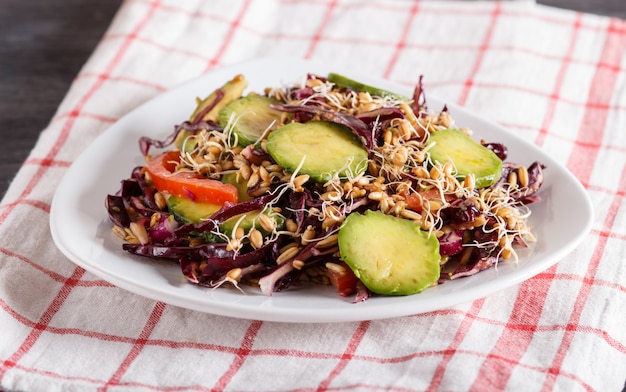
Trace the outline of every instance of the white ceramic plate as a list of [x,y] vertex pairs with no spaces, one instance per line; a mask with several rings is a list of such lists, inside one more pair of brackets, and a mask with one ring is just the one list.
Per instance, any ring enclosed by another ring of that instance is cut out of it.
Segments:
[[[457,125],[474,129],[475,137],[504,143],[509,149],[509,161],[528,165],[537,159],[547,165],[544,184],[540,192],[542,200],[532,206],[533,213],[530,222],[539,240],[533,250],[524,252],[517,264],[510,262],[499,263],[498,268],[482,272],[474,276],[449,282],[416,295],[403,297],[375,297],[357,305],[335,294],[333,288],[316,286],[289,289],[269,297],[246,286],[247,296],[232,288],[209,289],[186,282],[176,264],[130,255],[121,249],[121,241],[112,234],[104,204],[106,195],[118,191],[121,179],[128,177],[133,167],[143,163],[137,142],[141,136],[163,138],[171,133],[174,125],[184,121],[195,107],[195,97],[205,96],[238,73],[244,74],[249,81],[251,91],[261,91],[268,86],[277,86],[303,80],[307,72],[325,75],[329,72],[339,72],[373,85],[410,96],[413,91],[402,86],[309,62],[270,58],[219,69],[159,96],[125,116],[93,142],[71,166],[57,189],[52,205],[50,221],[52,236],[59,249],[75,263],[112,284],[137,294],[170,304],[203,312],[239,318],[286,322],[336,322],[378,319],[415,314],[449,307],[483,297],[526,280],[550,267],[575,248],[587,234],[592,223],[592,208],[588,196],[577,180],[558,163],[531,144],[499,126],[449,103],[448,107]],[[444,103],[428,95],[428,104],[433,109],[442,108]]]

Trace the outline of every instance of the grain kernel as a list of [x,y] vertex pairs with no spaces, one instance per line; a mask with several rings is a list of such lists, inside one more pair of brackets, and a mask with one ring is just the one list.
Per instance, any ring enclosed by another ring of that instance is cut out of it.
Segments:
[[301,240],[302,244],[306,244],[310,242],[315,236],[315,229],[314,227],[309,225],[302,234],[301,236]]
[[274,220],[270,218],[270,217],[263,213],[258,216],[259,222],[259,223],[264,230],[268,232],[273,232],[275,228],[275,224]]
[[158,209],[162,210],[166,207],[167,203],[167,202],[164,196],[161,192],[156,192],[154,195],[155,202]]
[[316,243],[316,248],[323,249],[334,245],[337,244],[338,238],[338,234],[333,234],[323,239]]
[[322,85],[323,83],[321,80],[312,78],[311,79],[307,79],[306,84],[307,88],[308,87],[314,88]]
[[241,246],[241,242],[239,240],[235,239],[231,239],[226,246],[226,249],[230,251],[234,251],[238,250]]
[[368,194],[368,199],[378,201],[382,200],[384,196],[384,193],[379,191],[375,191]]
[[279,172],[282,170],[281,166],[277,164],[271,164],[263,167],[270,173]]
[[159,213],[153,213],[151,216],[149,227],[151,228],[155,226],[160,220],[161,218],[161,214]]
[[408,181],[407,181],[399,184],[398,185],[396,188],[397,195],[398,194],[402,194],[407,193],[410,191],[411,187],[411,183]]
[[258,230],[254,228],[253,228],[249,231],[248,235],[250,242],[251,245],[256,249],[257,249],[263,246],[263,237],[262,233]]
[[208,151],[209,153],[214,155],[215,156],[219,156],[222,152],[222,147],[217,145],[211,145],[210,147],[209,145]]
[[370,179],[366,177],[360,177],[357,181],[357,185],[361,187],[363,187],[370,184]]
[[224,171],[233,169],[234,167],[233,161],[229,160],[224,160],[221,162],[222,170]]
[[406,141],[410,139],[413,133],[413,128],[409,121],[405,120],[400,123],[399,129],[401,138]]
[[239,240],[240,240],[244,237],[245,233],[244,229],[241,227],[237,227],[234,233],[234,239]]
[[392,160],[392,161],[394,165],[399,167],[403,166],[406,162],[408,158],[408,152],[406,148],[404,147],[399,147],[394,153]]
[[271,178],[269,173],[265,167],[261,166],[259,169],[259,175],[262,181],[271,181]]
[[296,248],[298,247],[298,243],[296,242],[290,242],[279,249],[278,253],[281,254],[288,250],[288,249],[296,247]]
[[297,246],[293,246],[287,249],[277,257],[276,262],[279,266],[283,264],[297,255],[297,254],[300,250]]
[[122,227],[116,225],[112,227],[112,232],[119,238],[123,240],[126,238],[126,233]]
[[407,209],[403,209],[400,213],[401,217],[419,222],[421,222],[422,218],[421,214],[418,213],[414,211]]
[[470,191],[473,191],[475,187],[475,180],[473,174],[467,174],[464,179],[463,186]]
[[242,269],[240,268],[234,268],[230,270],[229,270],[226,275],[229,279],[231,279],[235,281],[239,281],[241,279],[242,273]]
[[136,222],[131,222],[130,225],[130,229],[132,233],[139,241],[143,246],[149,242],[149,237],[146,229],[144,225],[143,224],[139,224]]
[[326,268],[336,273],[340,274],[344,274],[347,272],[345,268],[342,265],[330,262],[327,262],[325,265]]
[[435,179],[439,179],[442,177],[442,173],[440,169],[436,166],[433,166],[429,172],[430,178]]
[[441,209],[442,205],[439,201],[435,200],[428,200],[429,210],[432,211],[437,211]]
[[257,197],[261,196],[267,193],[270,189],[269,187],[265,186],[261,186],[255,190],[254,191],[249,193],[250,196]]
[[292,265],[295,269],[300,270],[304,267],[305,264],[304,261],[297,259],[296,259],[292,261]]
[[357,198],[364,197],[367,193],[368,192],[364,189],[358,188],[354,188],[352,191],[352,196],[355,198]]
[[309,181],[310,177],[308,174],[303,174],[294,178],[293,183],[296,190],[301,190],[303,185],[308,181]]
[[376,163],[374,161],[370,161],[368,164],[368,173],[374,176],[376,176],[379,174],[380,170],[380,166]]
[[247,182],[247,187],[249,188],[253,188],[259,182],[260,178],[258,171],[254,171],[250,176]]
[[291,218],[287,219],[285,223],[286,227],[289,232],[294,233],[298,230],[298,226],[296,222],[292,219]]
[[321,195],[321,199],[323,200],[330,201],[337,201],[341,200],[341,196],[340,192],[334,190],[325,193]]
[[384,144],[391,144],[392,138],[393,135],[391,130],[389,129],[387,129],[383,134],[383,140]]
[[478,227],[484,225],[487,221],[483,214],[477,216],[472,223],[474,227]]
[[518,170],[518,177],[519,185],[524,188],[528,186],[529,182],[528,172],[526,167],[525,166],[521,166]]
[[327,230],[339,223],[343,221],[345,219],[342,217],[336,217],[331,215],[331,216],[326,217],[322,223],[322,229]]
[[506,218],[510,216],[511,214],[511,210],[508,208],[504,207],[502,208],[498,208],[496,211],[496,215],[499,217]]
[[507,228],[512,230],[515,229],[517,223],[517,219],[513,216],[512,215],[507,217],[506,224]]
[[242,178],[247,181],[250,179],[252,172],[252,170],[250,166],[246,164],[243,164],[239,169],[239,174],[241,177]]

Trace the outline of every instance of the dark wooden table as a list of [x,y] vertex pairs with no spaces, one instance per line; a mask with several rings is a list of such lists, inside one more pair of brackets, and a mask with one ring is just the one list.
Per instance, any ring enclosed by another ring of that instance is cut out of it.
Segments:
[[[122,0],[0,0],[0,131],[2,138],[0,145],[0,198],[4,195],[12,179],[34,145],[41,130],[45,128],[65,94],[74,77],[85,62],[111,21]],[[600,14],[614,16],[626,19],[626,0],[537,0],[542,4]]]

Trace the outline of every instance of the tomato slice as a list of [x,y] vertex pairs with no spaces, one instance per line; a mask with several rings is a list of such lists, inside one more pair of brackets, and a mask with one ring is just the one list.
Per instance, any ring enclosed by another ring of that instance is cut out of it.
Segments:
[[[407,203],[407,208],[417,212],[421,212],[423,208],[422,205],[422,200],[440,199],[441,197],[440,191],[434,188],[429,190],[418,192],[406,193],[402,195],[405,199]],[[454,199],[454,196],[446,194],[445,196],[447,203]]]
[[226,184],[216,180],[206,178],[196,173],[174,172],[176,165],[180,160],[180,153],[177,151],[169,151],[152,158],[145,167],[150,176],[153,186],[159,191],[180,197],[184,197],[196,202],[202,202],[219,204],[221,205],[227,202],[238,203],[238,191],[236,187],[230,184]]
[[417,212],[422,212],[422,201],[440,197],[440,192],[436,189],[431,189],[431,190],[419,192],[414,192],[403,195],[407,203],[408,208]]
[[338,294],[345,297],[350,295],[356,292],[357,288],[358,279],[352,270],[344,263],[340,263],[344,268],[345,271],[341,273],[331,269],[327,269],[327,274],[329,278],[331,283],[337,290]]

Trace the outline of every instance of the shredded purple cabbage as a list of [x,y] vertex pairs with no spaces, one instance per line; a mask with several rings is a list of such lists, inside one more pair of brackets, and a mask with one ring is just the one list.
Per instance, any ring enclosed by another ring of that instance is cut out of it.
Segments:
[[411,105],[412,110],[416,115],[420,115],[421,113],[425,113],[428,109],[426,99],[425,91],[423,85],[423,75],[420,75],[417,83],[414,89],[412,102]]
[[160,140],[144,136],[139,139],[139,147],[143,156],[147,156],[149,154],[149,150],[153,147],[158,148],[165,148],[171,146],[175,141],[181,132],[187,131],[194,134],[201,130],[215,130],[222,131],[222,129],[219,125],[212,121],[200,121],[196,122],[186,121],[175,126],[173,132],[164,139]]
[[[277,199],[277,194],[267,194],[238,204],[226,203],[209,218],[198,223],[184,223],[177,221],[167,208],[160,209],[155,200],[155,188],[145,179],[142,167],[135,167],[127,179],[122,180],[118,193],[106,196],[105,205],[112,223],[126,229],[134,222],[145,227],[148,233],[148,240],[142,238],[140,244],[125,243],[122,248],[131,254],[166,260],[179,264],[183,275],[192,283],[215,288],[227,280],[229,271],[240,267],[242,274],[257,278],[263,293],[269,295],[299,283],[304,270],[330,262],[339,263],[337,246],[319,250],[312,241],[291,258],[304,262],[301,270],[288,260],[278,265],[276,260],[287,239],[280,235],[268,237],[263,245],[255,249],[249,243],[234,252],[214,233],[222,223],[238,215],[263,209],[270,203],[281,208],[297,225],[299,233],[310,227],[315,231],[315,238],[321,238],[327,233],[328,227],[322,227],[322,221],[308,211],[322,208],[323,203],[314,184],[306,183],[303,191],[297,192],[288,189]],[[441,217],[455,228],[439,237],[440,254],[448,260],[445,265],[451,269],[441,276],[441,282],[473,275],[491,267],[499,260],[496,230],[490,230],[496,223],[493,217],[480,227],[470,227],[481,214],[474,202],[459,196],[441,211]],[[386,107],[355,115],[337,112],[322,107],[312,88],[304,86],[288,90],[288,98],[306,102],[299,105],[283,103],[270,105],[273,109],[292,114],[292,121],[305,122],[317,118],[347,127],[369,152],[382,144],[382,130],[387,128],[392,120],[405,118],[404,112],[395,107]],[[219,124],[201,119],[223,99],[224,92],[217,89],[215,99],[192,119],[176,125],[173,132],[162,140],[143,137],[138,141],[141,154],[147,156],[151,148],[165,148],[173,144],[181,132],[197,133],[201,130],[223,131]],[[543,164],[534,161],[527,169],[528,182],[525,186],[508,189],[510,197],[523,205],[535,202],[540,199],[536,194],[543,182]],[[508,150],[504,144],[481,142],[503,161],[502,175],[494,187],[509,187],[507,180],[511,173],[519,174],[523,167],[506,161]],[[420,76],[410,105],[416,115],[424,116],[428,110],[422,76]],[[261,165],[267,161],[273,162],[272,157],[262,149],[247,145],[240,154],[252,165]],[[344,214],[375,208],[376,202],[361,196],[344,207]],[[355,289],[353,303],[361,302],[373,295],[360,280]],[[519,235],[513,239],[521,246],[527,245]],[[323,77],[310,74],[306,78],[326,81]],[[195,239],[200,239],[200,245],[192,245]],[[493,243],[493,246],[473,246]],[[340,228],[338,222],[331,230]],[[442,113],[449,109],[444,106]]]
[[463,230],[455,230],[443,235],[439,240],[440,248],[440,253],[442,256],[453,255],[460,253],[463,249]]
[[485,143],[487,142],[481,144],[490,150],[495,153],[498,158],[503,161],[507,159],[508,154],[508,150],[506,146],[504,144],[500,143]]
[[175,233],[177,237],[180,237],[195,232],[210,232],[214,230],[222,223],[235,216],[249,212],[258,210],[264,207],[269,201],[273,200],[274,196],[272,195],[267,195],[258,197],[245,202],[234,204],[235,203],[226,202],[221,209],[216,212],[210,217],[202,222],[198,223],[191,223],[180,226]]
[[369,152],[374,146],[372,130],[364,121],[354,116],[347,114],[328,110],[317,106],[307,105],[273,104],[269,106],[276,110],[293,113],[305,113],[311,115],[317,115],[323,120],[336,123],[345,126],[352,131],[353,134],[359,138],[363,145]]
[[[512,198],[523,204],[531,204],[541,199],[535,194],[541,187],[544,181],[543,170],[546,166],[539,162],[533,162],[527,169],[528,179],[528,183],[526,186],[514,189],[509,193]],[[510,162],[504,162],[502,173],[499,180],[492,186],[506,188],[508,187],[507,183],[509,175],[514,172],[518,175],[521,166]]]

